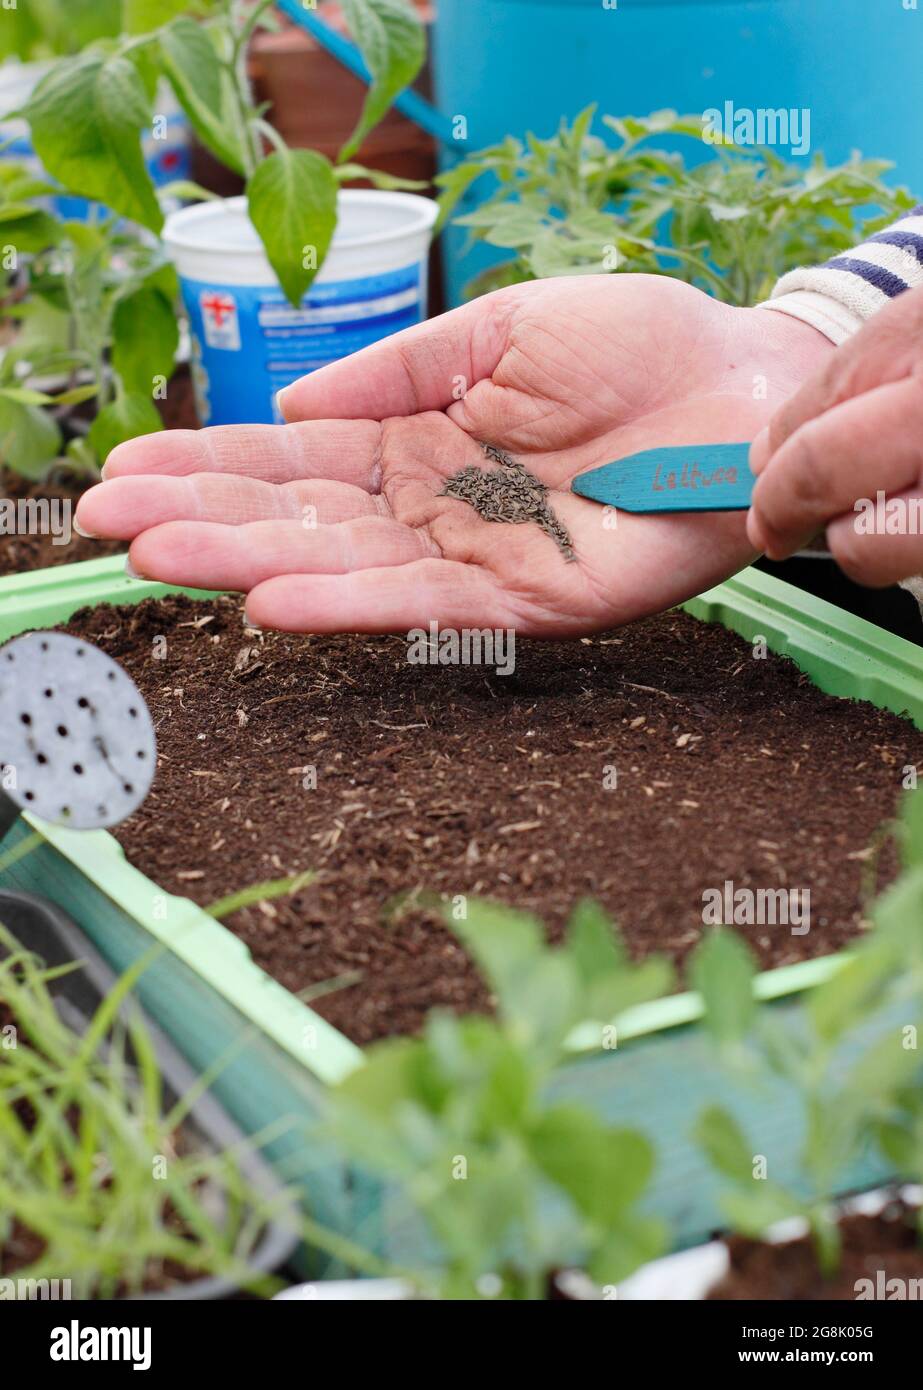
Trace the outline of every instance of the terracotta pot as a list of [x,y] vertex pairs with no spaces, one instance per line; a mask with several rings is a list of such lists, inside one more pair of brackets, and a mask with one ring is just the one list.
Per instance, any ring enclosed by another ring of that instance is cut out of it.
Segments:
[[[255,36],[250,48],[250,72],[256,101],[270,103],[267,116],[289,145],[298,148],[314,148],[333,159],[357,122],[367,87],[301,29],[291,25],[275,33],[260,32]],[[356,157],[359,162],[398,176],[429,181],[435,172],[435,153],[432,138],[393,108],[368,137]],[[338,30],[345,28],[338,6],[324,6],[320,16]]]

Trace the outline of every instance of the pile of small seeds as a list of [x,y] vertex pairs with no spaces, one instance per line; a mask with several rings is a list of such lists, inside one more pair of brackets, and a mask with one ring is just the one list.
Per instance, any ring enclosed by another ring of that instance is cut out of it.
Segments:
[[482,451],[498,466],[490,471],[469,465],[447,480],[440,495],[450,496],[469,503],[485,521],[517,524],[534,522],[553,539],[567,562],[575,560],[571,539],[566,529],[553,513],[546,499],[547,487],[521,464],[494,446],[481,443]]

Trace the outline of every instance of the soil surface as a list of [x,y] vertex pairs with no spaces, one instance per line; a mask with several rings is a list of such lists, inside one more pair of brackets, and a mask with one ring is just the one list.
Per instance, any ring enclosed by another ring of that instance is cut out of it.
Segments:
[[[55,543],[54,536],[25,534],[0,536],[0,577],[55,566],[100,558],[125,551],[127,547],[122,541],[96,541],[84,538],[73,531],[67,543]],[[42,483],[30,482],[4,467],[0,472],[0,496],[17,501],[24,498],[69,500],[73,513],[84,488],[73,477],[52,479]]]
[[[911,1298],[910,1288],[923,1289],[923,1249],[914,1226],[913,1213],[899,1201],[878,1216],[851,1215],[840,1222],[843,1249],[840,1269],[832,1279],[825,1280],[820,1276],[810,1238],[774,1245],[739,1237],[727,1239],[731,1267],[726,1277],[708,1294],[709,1300],[782,1300],[786,1301],[855,1300],[861,1292],[867,1300],[885,1300],[903,1288],[903,1299]],[[898,1280],[902,1283],[887,1288],[890,1280]],[[871,1285],[858,1283],[870,1279]]]
[[361,979],[317,1001],[316,1008],[358,1043],[417,1029],[432,1004],[464,1010],[490,1007],[480,979],[438,914],[436,900],[461,894],[491,897],[542,915],[554,939],[580,896],[596,897],[613,913],[635,955],[659,949],[681,960],[703,933],[704,889],[809,887],[811,931],[797,936],[788,925],[740,927],[766,967],[834,951],[863,929],[866,895],[897,872],[894,846],[875,847],[881,826],[895,812],[904,765],[923,763],[923,736],[909,722],[869,705],[827,697],[782,658],[754,659],[748,642],[679,612],[651,618],[610,636],[560,643],[518,642],[515,674],[503,676],[484,666],[413,666],[403,637],[301,637],[244,630],[239,598],[171,599],[77,613],[68,627],[120,660],[142,688],[153,713],[159,745],[157,778],[145,805],[116,832],[131,861],[165,888],[206,905],[245,885],[315,869],[318,879],[296,895],[242,910],[227,921],[264,969],[296,993],[349,973]]
[[[0,535],[0,577],[50,567],[102,558],[126,552],[126,542],[85,539],[72,530],[69,542],[55,544],[52,535]],[[91,484],[72,475],[54,474],[43,483],[29,482],[5,467],[0,467],[0,497],[17,501],[24,498],[69,500],[73,512],[82,493]],[[170,382],[166,400],[159,404],[166,428],[198,428],[191,380],[187,368],[181,368]]]

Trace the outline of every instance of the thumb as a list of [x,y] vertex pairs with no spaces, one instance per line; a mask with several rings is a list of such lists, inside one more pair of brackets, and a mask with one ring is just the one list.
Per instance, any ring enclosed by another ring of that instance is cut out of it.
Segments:
[[455,400],[461,399],[472,385],[491,374],[505,350],[515,297],[509,290],[501,290],[386,338],[297,380],[278,394],[278,404],[286,423],[312,419],[382,419],[444,409]]

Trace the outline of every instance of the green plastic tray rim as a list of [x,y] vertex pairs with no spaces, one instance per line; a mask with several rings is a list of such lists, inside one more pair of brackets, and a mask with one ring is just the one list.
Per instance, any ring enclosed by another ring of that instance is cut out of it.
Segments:
[[[360,1049],[256,965],[242,941],[188,899],[167,894],[127,862],[118,843],[106,832],[76,832],[26,816],[31,826],[154,939],[164,944],[241,1013],[323,1083],[335,1083],[363,1062]],[[723,625],[751,641],[764,640],[769,649],[791,658],[823,691],[841,697],[862,699],[908,717],[918,728],[923,727],[923,684],[920,648],[756,569],[750,569],[682,605],[694,617]],[[79,607],[129,603],[179,592],[206,601],[211,593],[128,578],[120,556],[0,579],[0,643],[28,630],[64,623]],[[619,1042],[693,1023],[702,1015],[701,999],[693,992],[684,992],[636,1007],[616,1020]],[[761,972],[756,985],[760,999],[773,1000],[799,993],[829,978],[848,956],[843,952]],[[569,1040],[573,1052],[599,1051],[603,1021],[590,1021],[577,1027]]]

